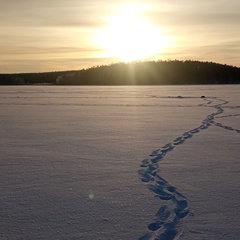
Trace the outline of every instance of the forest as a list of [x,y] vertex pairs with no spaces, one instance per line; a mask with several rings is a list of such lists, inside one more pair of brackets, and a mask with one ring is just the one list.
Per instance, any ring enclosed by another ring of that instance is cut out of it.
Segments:
[[97,66],[86,69],[67,71],[56,72],[34,73],[4,74],[0,74],[0,85],[35,85],[33,84],[48,85],[164,85],[199,84],[240,84],[240,68],[224,64],[210,62],[190,61],[169,60],[167,61],[137,61],[129,63],[123,63],[123,62],[106,65]]

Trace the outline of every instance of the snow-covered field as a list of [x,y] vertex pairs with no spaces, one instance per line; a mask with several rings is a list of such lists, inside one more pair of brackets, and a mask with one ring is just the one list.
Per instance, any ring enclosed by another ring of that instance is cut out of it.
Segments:
[[0,239],[33,239],[136,240],[240,240],[240,85],[230,86],[175,86],[121,87],[72,87],[38,86],[0,87]]

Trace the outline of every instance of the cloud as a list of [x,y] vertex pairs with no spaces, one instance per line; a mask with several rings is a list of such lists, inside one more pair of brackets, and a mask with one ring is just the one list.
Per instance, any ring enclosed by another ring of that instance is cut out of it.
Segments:
[[108,7],[102,8],[103,1],[98,1],[93,4],[93,1],[79,1],[75,0],[65,1],[61,0],[57,1],[54,0],[50,1],[37,1],[33,0],[29,1],[23,0],[25,1],[13,1],[8,3],[6,2],[1,6],[0,15],[0,26],[20,26],[25,27],[31,26],[39,27],[37,26],[52,27],[52,26],[59,27],[82,27],[86,28],[91,27],[93,28],[99,26],[103,21],[101,16],[108,11]]
[[38,72],[47,72],[54,71],[75,70],[79,70],[84,68],[88,68],[92,66],[102,65],[106,65],[113,62],[117,62],[114,59],[110,58],[92,58],[88,57],[84,58],[85,57],[73,58],[69,57],[67,58],[62,58],[42,59],[38,59],[24,58],[20,60],[21,59],[7,59],[3,61],[0,60],[0,73],[15,73]]
[[154,11],[146,13],[146,15],[153,23],[164,26],[173,27],[171,26],[192,27],[192,26],[199,27],[203,27],[208,28],[212,26],[220,28],[224,25],[224,26],[228,25],[229,26],[238,26],[240,21],[240,10],[237,14],[237,12],[230,13],[224,12],[225,13],[219,12],[215,12],[211,13],[201,12],[197,13],[191,12],[185,12],[165,11]]
[[[13,71],[29,72],[34,71],[57,70],[61,68],[66,69],[72,69],[78,66],[78,68],[99,64],[110,63],[117,59],[109,58],[95,58],[100,55],[100,49],[93,45],[94,34],[100,29],[108,24],[107,19],[119,11],[123,3],[129,3],[129,1],[105,0],[51,0],[47,1],[31,0],[5,0],[1,1],[0,12],[0,56],[2,60],[0,64],[2,71],[6,72],[6,69]],[[207,60],[211,58],[218,62],[225,62],[229,64],[240,65],[238,58],[240,54],[239,50],[240,32],[239,24],[240,20],[240,1],[232,0],[203,0],[198,2],[190,0],[167,0],[151,0],[147,1],[135,0],[130,1],[136,3],[141,3],[141,14],[145,16],[151,23],[163,31],[162,32],[174,40],[174,44],[162,55],[157,55],[153,58],[173,58]]]

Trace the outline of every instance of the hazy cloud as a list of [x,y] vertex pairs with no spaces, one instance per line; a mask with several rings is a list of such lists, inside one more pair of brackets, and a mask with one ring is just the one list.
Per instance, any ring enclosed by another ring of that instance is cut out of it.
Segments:
[[[101,20],[101,15],[96,17],[96,16],[99,11],[98,3],[94,6],[91,4],[87,4],[87,0],[84,5],[84,3],[79,3],[79,1],[59,1],[54,4],[54,1],[49,4],[41,4],[36,1],[18,1],[14,4],[12,3],[8,5],[1,6],[0,15],[0,26],[27,26],[36,26],[34,27],[43,26],[57,26],[62,27],[66,26],[75,27],[82,27],[86,28],[91,27],[96,27],[100,24]],[[102,11],[104,12],[104,8]]]
[[[81,67],[91,66],[97,64],[106,63],[116,60],[112,58],[96,58],[100,50],[91,44],[91,39],[94,35],[94,32],[100,29],[107,24],[106,19],[118,11],[119,4],[124,2],[129,3],[129,1],[105,0],[51,0],[47,1],[31,0],[2,0],[0,7],[0,55],[2,59],[0,63],[0,72],[13,71],[37,71],[37,67],[41,71],[53,69],[68,68],[72,69],[77,66]],[[240,1],[232,0],[204,0],[200,1],[186,0],[147,0],[133,0],[130,2],[140,3],[144,6],[150,6],[142,9],[141,14],[148,18],[151,23],[160,28],[164,29],[164,33],[174,37],[175,40],[174,45],[161,55],[152,56],[155,58],[189,58],[201,60],[209,60],[231,64],[240,66],[239,54],[240,30]],[[22,58],[21,62],[18,61]]]

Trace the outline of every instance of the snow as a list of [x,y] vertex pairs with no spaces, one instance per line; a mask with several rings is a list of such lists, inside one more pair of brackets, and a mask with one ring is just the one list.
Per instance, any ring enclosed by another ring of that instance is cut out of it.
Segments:
[[156,86],[106,87],[6,86],[0,87],[0,146],[1,150],[0,161],[0,239],[119,239],[198,240],[211,239],[238,240],[240,235],[240,193],[239,188],[240,176],[239,172],[240,166],[239,158],[240,124],[239,85],[215,86]]

